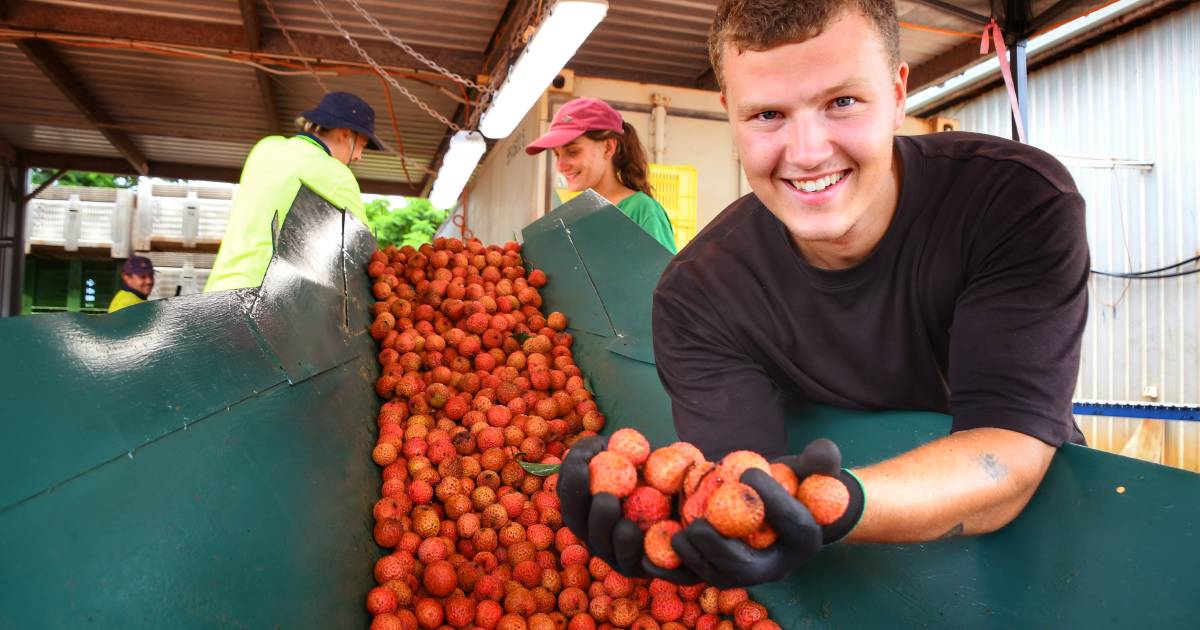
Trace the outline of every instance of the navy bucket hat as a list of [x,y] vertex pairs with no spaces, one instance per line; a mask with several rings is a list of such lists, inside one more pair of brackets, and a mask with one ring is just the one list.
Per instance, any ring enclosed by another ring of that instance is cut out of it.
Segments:
[[367,149],[379,151],[391,151],[374,133],[375,121],[375,112],[364,100],[353,94],[345,92],[331,92],[324,95],[317,107],[300,115],[306,119],[322,127],[330,129],[349,129],[368,138]]

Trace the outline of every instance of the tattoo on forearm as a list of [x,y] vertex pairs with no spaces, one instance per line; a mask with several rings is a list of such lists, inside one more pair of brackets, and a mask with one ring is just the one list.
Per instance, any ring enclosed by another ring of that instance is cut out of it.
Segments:
[[956,537],[961,536],[964,530],[964,526],[963,523],[959,523],[939,537],[939,539],[947,539]]
[[994,481],[999,481],[1006,478],[1009,473],[1008,468],[995,456],[989,453],[985,453],[980,457],[980,462],[986,474]]

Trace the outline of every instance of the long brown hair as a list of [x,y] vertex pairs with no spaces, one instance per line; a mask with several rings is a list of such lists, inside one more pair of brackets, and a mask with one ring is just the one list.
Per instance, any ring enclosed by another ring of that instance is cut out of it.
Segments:
[[652,196],[652,191],[648,181],[647,172],[648,168],[644,150],[639,140],[634,127],[627,122],[622,122],[623,132],[619,133],[608,130],[600,130],[588,131],[584,135],[590,139],[601,142],[611,138],[616,140],[616,149],[612,158],[613,165],[619,182],[626,187]]

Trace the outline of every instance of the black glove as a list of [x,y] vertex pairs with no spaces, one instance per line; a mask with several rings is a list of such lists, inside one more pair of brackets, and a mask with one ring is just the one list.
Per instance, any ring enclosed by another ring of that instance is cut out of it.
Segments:
[[778,535],[776,543],[765,549],[754,549],[740,540],[723,537],[704,518],[698,519],[672,538],[672,545],[686,566],[705,581],[719,588],[746,586],[779,580],[814,557],[823,545],[840,539],[856,525],[864,506],[861,485],[853,475],[841,469],[840,453],[835,444],[826,438],[810,443],[800,455],[786,457],[776,460],[791,467],[801,482],[808,475],[819,473],[840,478],[850,491],[850,506],[839,520],[823,528],[815,521],[807,508],[793,497],[768,474],[758,469],[747,470],[741,477],[741,482],[753,487],[763,500],[766,518]]
[[701,580],[687,569],[667,570],[654,566],[644,558],[644,532],[631,520],[624,518],[620,499],[611,493],[600,493],[593,497],[590,492],[588,463],[597,454],[607,448],[607,436],[592,436],[579,441],[569,451],[560,468],[557,490],[560,499],[563,522],[579,540],[584,543],[592,554],[604,560],[615,570],[628,577],[658,577],[682,584],[694,584]]

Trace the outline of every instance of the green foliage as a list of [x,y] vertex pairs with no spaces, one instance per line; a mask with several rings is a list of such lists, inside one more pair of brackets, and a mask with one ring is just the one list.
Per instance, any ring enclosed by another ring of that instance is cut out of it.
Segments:
[[371,228],[381,247],[411,245],[415,247],[431,241],[438,227],[445,221],[448,211],[434,209],[427,198],[408,198],[408,204],[401,208],[392,208],[387,198],[379,198],[368,203],[365,207]]
[[[67,186],[123,188],[133,187],[137,183],[137,178],[100,173],[76,171],[69,171],[56,181],[54,185]],[[51,169],[34,168],[31,176],[32,182],[35,186],[45,183],[57,170]]]

